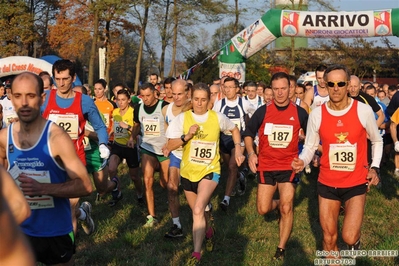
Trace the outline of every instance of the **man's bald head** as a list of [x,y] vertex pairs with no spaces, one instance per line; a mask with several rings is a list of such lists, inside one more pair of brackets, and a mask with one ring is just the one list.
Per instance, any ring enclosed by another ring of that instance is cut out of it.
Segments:
[[43,94],[44,90],[44,84],[42,78],[35,74],[30,72],[23,72],[15,77],[12,81],[11,84],[11,94],[12,92],[13,84],[18,81],[25,80],[25,79],[30,80],[31,80],[35,83],[39,93],[39,95]]
[[350,82],[348,87],[349,89],[349,93],[351,97],[357,97],[359,94],[361,86],[360,85],[360,80],[357,76],[353,75],[351,75],[350,78]]
[[174,88],[181,88],[179,89],[183,88],[184,91],[188,91],[188,84],[186,80],[182,79],[177,79],[172,82],[172,90],[173,92]]

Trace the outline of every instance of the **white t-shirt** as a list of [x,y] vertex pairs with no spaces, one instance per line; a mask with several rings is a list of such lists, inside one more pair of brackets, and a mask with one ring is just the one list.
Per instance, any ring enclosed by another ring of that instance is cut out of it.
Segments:
[[17,118],[18,117],[15,110],[14,106],[12,104],[10,98],[9,100],[7,96],[2,100],[1,99],[0,103],[3,107],[3,128],[4,128],[9,125],[9,123],[8,121],[13,118]]

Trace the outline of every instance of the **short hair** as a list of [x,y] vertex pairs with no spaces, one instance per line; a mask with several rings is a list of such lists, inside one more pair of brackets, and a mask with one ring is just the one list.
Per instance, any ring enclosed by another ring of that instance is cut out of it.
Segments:
[[49,81],[50,86],[52,86],[54,83],[52,78],[50,74],[46,71],[43,71],[39,73],[39,77],[41,77],[43,79],[48,79]]
[[374,90],[375,94],[376,93],[376,89],[374,85],[370,84],[372,85],[367,86],[366,89],[367,90]]
[[158,90],[155,89],[155,86],[152,84],[147,82],[145,83],[144,83],[140,86],[140,90],[144,90],[149,89],[153,92]]
[[192,88],[192,95],[194,95],[194,92],[197,91],[205,91],[207,94],[208,101],[210,98],[210,90],[207,84],[206,83],[198,82],[200,83],[196,83]]
[[335,70],[343,70],[345,72],[347,81],[350,81],[351,77],[351,75],[347,67],[343,65],[339,64],[334,64],[332,65],[331,65],[325,70],[324,75],[323,77],[326,82],[327,76],[330,72],[331,72]]
[[[257,86],[256,82],[252,81],[248,81],[245,86],[248,87],[257,87]],[[244,85],[243,86],[244,88]]]
[[236,87],[239,87],[239,81],[233,77],[228,77],[224,80],[223,84],[225,84],[225,83],[230,81],[234,81]]
[[318,66],[317,66],[315,70],[315,72],[323,72],[327,70],[327,66],[322,64]]
[[47,71],[43,71],[39,73],[40,78],[41,77],[46,76],[50,76],[51,77],[50,73],[47,72]]
[[383,93],[385,97],[386,95],[386,94],[384,90],[378,90],[377,93],[378,96],[378,93]]
[[262,82],[264,81],[260,81],[257,83],[257,87],[262,87],[263,89],[264,91],[267,86],[266,83]]
[[265,86],[263,89],[263,93],[264,92],[268,89],[272,90],[270,89],[273,89],[269,86]]
[[70,76],[74,77],[76,74],[76,68],[75,63],[67,59],[61,59],[59,60],[58,60],[53,64],[52,71],[53,76],[55,76],[55,72],[59,72],[67,70],[69,70],[69,72]]
[[392,91],[397,91],[397,86],[393,85],[389,85],[388,90],[389,91],[394,92]]
[[107,83],[104,79],[100,79],[98,80],[93,84],[101,84],[103,88],[106,88],[107,84]]
[[37,82],[37,87],[39,90],[39,95],[43,94],[44,90],[44,84],[42,78],[36,74],[35,74],[31,72],[24,72],[19,74],[11,81],[11,85],[10,88],[12,93],[12,88],[15,81],[15,80],[22,79],[26,76],[29,76],[34,78]]
[[306,88],[304,84],[296,84],[296,87],[302,88],[304,93],[306,90]]
[[295,85],[297,82],[297,78],[293,75],[289,75],[290,84],[290,86],[292,81]]
[[168,84],[170,84],[177,79],[173,78],[175,77],[169,77],[165,79],[163,83],[163,85]]
[[289,85],[290,83],[290,77],[287,73],[283,72],[278,72],[274,74],[273,74],[271,78],[270,84],[272,84],[272,81],[280,79],[286,79]]
[[154,73],[151,73],[150,76],[156,76],[158,78],[159,77],[158,74]]

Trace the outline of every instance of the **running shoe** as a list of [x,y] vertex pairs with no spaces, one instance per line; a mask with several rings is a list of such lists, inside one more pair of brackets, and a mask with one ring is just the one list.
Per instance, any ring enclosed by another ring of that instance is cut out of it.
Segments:
[[241,196],[245,194],[247,180],[246,179],[246,173],[244,171],[240,171],[239,173],[239,177],[237,181],[237,193],[240,197]]
[[311,172],[311,168],[309,164],[305,166],[305,172],[306,174],[310,174]]
[[96,194],[95,204],[97,204],[101,203],[102,199],[99,193]]
[[273,258],[273,260],[283,260],[285,255],[285,249],[284,249],[277,247],[276,253],[275,254]]
[[110,202],[108,203],[110,207],[114,207],[117,203],[118,202],[123,198],[122,192],[120,190],[120,182],[118,177],[114,177],[113,179],[112,177],[112,181],[116,183],[116,188],[111,192],[112,196],[112,198]]
[[93,220],[91,216],[92,208],[91,204],[89,202],[85,201],[80,205],[80,209],[84,211],[86,213],[86,217],[85,220],[82,221],[82,227],[84,231],[87,235],[91,235],[95,230],[95,225]]
[[182,229],[183,228],[179,228],[176,224],[173,224],[173,225],[169,231],[164,235],[164,237],[169,238],[178,238],[183,236]]
[[222,200],[224,201],[220,202],[219,206],[220,206],[223,211],[227,211],[229,204],[226,200]]
[[147,220],[143,227],[147,228],[151,228],[158,224],[158,220],[156,219],[157,218],[150,215],[149,215],[145,218],[147,218]]
[[200,262],[197,258],[193,256],[193,257],[190,258],[185,265],[188,266],[193,266],[200,265]]

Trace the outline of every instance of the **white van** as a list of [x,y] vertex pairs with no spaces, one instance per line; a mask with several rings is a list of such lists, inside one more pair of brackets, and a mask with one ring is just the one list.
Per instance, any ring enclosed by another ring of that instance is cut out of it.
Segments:
[[306,73],[301,75],[298,79],[297,82],[298,84],[302,84],[310,82],[312,83],[312,87],[313,86],[317,85],[317,81],[315,72],[306,72]]

